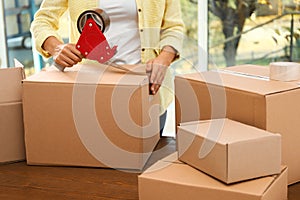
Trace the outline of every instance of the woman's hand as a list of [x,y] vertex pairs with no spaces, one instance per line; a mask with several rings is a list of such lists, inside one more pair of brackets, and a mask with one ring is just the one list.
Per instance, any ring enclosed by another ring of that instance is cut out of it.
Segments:
[[66,67],[71,67],[79,62],[81,62],[82,58],[81,52],[80,51],[76,49],[75,44],[63,44],[56,46],[56,47],[53,54],[53,58],[55,62],[61,66]]
[[165,62],[164,59],[159,58],[159,56],[149,61],[148,60],[146,67],[146,71],[149,76],[151,94],[156,94],[161,85],[163,81],[168,67],[169,67],[169,63]]
[[157,57],[153,59],[148,61],[146,65],[146,71],[149,76],[150,86],[150,90],[152,94],[156,94],[160,87],[165,77],[166,72],[168,68],[174,59],[176,55],[176,54],[175,50],[171,47],[170,46],[166,46]]
[[71,67],[81,61],[83,57],[78,49],[76,49],[75,44],[65,44],[61,43],[58,39],[52,36],[49,36],[45,41],[43,45],[43,49],[49,52],[53,57],[54,61],[58,64],[63,67]]

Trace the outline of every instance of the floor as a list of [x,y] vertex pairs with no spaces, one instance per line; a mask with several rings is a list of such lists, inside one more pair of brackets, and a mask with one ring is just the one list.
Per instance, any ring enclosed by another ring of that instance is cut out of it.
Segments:
[[[61,200],[70,199],[74,200],[91,199],[101,199],[138,200],[138,182],[137,177],[138,173],[123,172],[110,169],[89,168],[71,167],[59,167],[27,166],[25,162],[19,162],[11,164],[0,165],[0,199],[17,200],[29,200],[41,199],[45,200],[50,199]],[[157,149],[167,146],[164,150],[163,154],[157,154],[154,152],[147,164],[146,168],[150,166],[159,159],[168,155],[176,150],[176,144],[174,139],[170,137],[166,137],[161,139],[157,147]],[[289,200],[300,200],[300,183],[289,187]]]

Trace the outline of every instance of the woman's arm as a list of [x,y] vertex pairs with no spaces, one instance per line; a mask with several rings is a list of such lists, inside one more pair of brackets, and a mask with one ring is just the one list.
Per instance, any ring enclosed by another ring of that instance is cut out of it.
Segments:
[[33,21],[31,25],[31,31],[37,51],[43,55],[44,57],[48,57],[52,56],[56,63],[64,67],[69,67],[81,61],[82,56],[81,56],[80,52],[76,49],[74,44],[64,44],[64,43],[61,37],[57,32],[59,28],[59,22],[61,17],[68,8],[68,0],[44,0],[40,8],[36,13]]
[[177,52],[173,47],[169,46],[165,46],[157,57],[147,62],[146,71],[150,74],[151,74],[149,78],[150,78],[151,87],[150,88],[152,94],[156,94],[162,83],[164,79],[166,72],[167,69],[170,65],[176,58],[177,56]]
[[159,48],[162,49],[166,46],[171,46],[176,52],[176,59],[180,57],[179,56],[182,51],[182,47],[184,36],[184,24],[182,18],[180,2],[179,0],[166,0],[166,3],[165,12],[163,16],[161,28],[160,40],[159,44]]
[[34,20],[32,21],[30,30],[32,34],[37,51],[41,53],[42,55],[46,57],[50,57],[51,56],[48,52],[41,48],[47,38],[51,36],[52,36],[58,39],[63,44],[63,40],[57,32],[59,28],[59,21],[61,17],[66,10],[68,5],[67,0],[44,0],[41,5],[39,9],[36,13],[34,17]]
[[164,79],[167,69],[173,61],[179,58],[180,53],[182,48],[182,44],[184,36],[184,24],[182,20],[180,4],[179,0],[166,0],[166,6],[164,16],[162,20],[160,41],[159,44],[160,51],[157,57],[147,62],[146,72],[150,72],[150,83],[152,83],[150,90],[154,95],[158,90]]

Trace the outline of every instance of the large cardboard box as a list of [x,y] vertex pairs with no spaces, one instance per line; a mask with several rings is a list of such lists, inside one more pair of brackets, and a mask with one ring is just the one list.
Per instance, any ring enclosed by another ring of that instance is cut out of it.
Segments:
[[37,165],[58,165],[104,167],[123,169],[142,169],[159,139],[159,97],[149,95],[148,82],[147,76],[128,73],[103,65],[95,64],[79,65],[72,69],[61,72],[55,69],[43,71],[23,81],[23,94],[26,150],[28,164]]
[[263,66],[254,66],[248,65],[241,67],[237,67],[232,71],[228,68],[222,71],[212,71],[200,73],[189,74],[175,77],[176,109],[176,123],[207,119],[220,118],[227,118],[266,130],[275,133],[280,133],[282,136],[282,162],[289,167],[289,174],[288,180],[289,184],[300,181],[300,147],[299,149],[300,137],[299,133],[300,127],[300,103],[300,90],[298,82],[282,82],[269,80],[267,76],[268,72],[268,68]]
[[238,183],[228,185],[219,181],[216,179],[186,164],[177,162],[170,162],[161,160],[159,161],[148,169],[138,177],[139,200],[183,200],[181,199],[195,200],[203,199],[208,200],[220,200],[218,199],[227,200],[287,200],[287,169],[285,166],[279,175],[269,176]]
[[19,161],[25,159],[25,153],[24,136],[23,125],[22,102],[22,80],[25,76],[24,73],[23,68],[18,67],[14,68],[0,69],[0,163]]
[[180,160],[218,179],[228,184],[269,175],[279,174],[281,171],[281,138],[280,134],[273,134],[263,130],[234,121],[227,119],[215,119],[211,120],[199,121],[183,123],[178,127],[177,140],[177,147]]

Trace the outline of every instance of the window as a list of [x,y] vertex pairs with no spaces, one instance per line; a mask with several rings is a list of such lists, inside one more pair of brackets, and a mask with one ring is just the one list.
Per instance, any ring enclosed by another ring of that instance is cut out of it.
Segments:
[[14,67],[14,59],[18,60],[24,65],[26,74],[28,75],[34,73],[34,67],[32,52],[32,48],[31,35],[29,30],[32,19],[34,14],[42,0],[6,0],[1,2],[1,8],[2,20],[1,26],[5,26],[1,30],[1,40],[1,44],[5,44],[4,49],[1,54],[1,58],[2,62],[1,67]]
[[[208,4],[206,8],[208,11],[208,44],[209,68],[218,67],[223,67],[241,64],[250,64],[267,65],[271,62],[278,61],[300,61],[300,0],[246,0],[240,1],[230,0],[226,1],[216,0],[207,0]],[[203,7],[199,12],[205,12]]]
[[[208,17],[201,12],[198,16],[198,0],[180,0],[182,11],[182,17],[185,24],[185,30],[183,46],[183,51],[181,55],[181,59],[177,62],[174,63],[173,68],[175,70],[175,74],[180,74],[193,72],[201,70],[199,66],[202,66],[203,61],[202,59],[197,59],[199,58],[199,54],[203,52],[199,50],[198,38],[199,34],[201,38],[202,36],[206,37],[202,33],[198,31],[198,27],[199,17],[203,17],[207,18]],[[207,42],[203,43],[205,50]],[[206,70],[206,65],[204,67]],[[200,40],[203,41],[205,40]],[[201,2],[202,5],[202,1]]]

